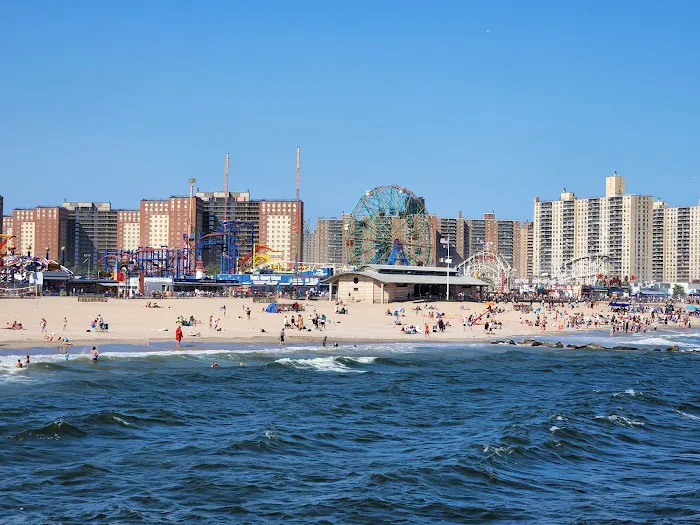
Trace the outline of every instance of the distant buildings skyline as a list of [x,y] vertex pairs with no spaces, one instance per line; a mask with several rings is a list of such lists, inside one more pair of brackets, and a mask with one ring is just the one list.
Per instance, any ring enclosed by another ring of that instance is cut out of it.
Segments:
[[[436,239],[429,240],[434,248],[433,265],[443,265],[447,255],[442,239],[450,239],[452,267],[481,251],[497,253],[512,267],[516,278],[531,279],[552,276],[571,261],[589,257],[604,256],[609,258],[609,276],[633,278],[639,281],[687,281],[700,279],[700,206],[671,206],[650,196],[625,193],[625,178],[615,173],[605,178],[605,195],[600,197],[578,198],[574,192],[564,189],[557,200],[534,199],[532,220],[501,219],[490,211],[477,218],[464,217],[460,211],[456,217],[434,217]],[[265,245],[282,260],[341,266],[347,263],[343,217],[319,217],[313,225],[307,221],[297,245],[294,234],[296,200],[252,199],[249,191],[224,193],[198,191],[191,196],[173,196],[162,199],[140,199],[138,209],[113,209],[109,202],[65,201],[56,206],[39,206],[29,209],[14,209],[11,215],[3,215],[0,232],[16,236],[14,246],[16,251],[65,260],[67,264],[80,267],[89,256],[93,265],[105,251],[163,247],[182,248],[187,244],[186,232],[192,230],[196,236],[219,231],[224,219],[238,221],[236,257],[241,258],[251,253],[254,245]],[[205,264],[217,261],[211,255],[204,254]],[[0,195],[0,213],[4,212],[4,199]],[[302,220],[305,206],[300,200]]]

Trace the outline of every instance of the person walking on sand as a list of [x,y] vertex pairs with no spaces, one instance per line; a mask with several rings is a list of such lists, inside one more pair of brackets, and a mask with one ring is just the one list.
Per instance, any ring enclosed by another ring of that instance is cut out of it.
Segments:
[[178,326],[175,332],[176,345],[176,349],[180,349],[181,342],[183,335],[182,331],[180,326]]
[[426,322],[424,325],[424,335],[427,337],[431,336],[430,335],[430,331],[429,326]]
[[67,317],[64,317],[63,324],[63,331],[66,332],[67,330]]
[[285,332],[284,328],[282,328],[280,332],[279,340],[280,342],[280,348],[284,348]]

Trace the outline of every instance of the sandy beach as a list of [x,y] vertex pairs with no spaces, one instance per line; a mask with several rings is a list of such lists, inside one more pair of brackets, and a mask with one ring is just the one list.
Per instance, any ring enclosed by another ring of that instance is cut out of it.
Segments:
[[[0,307],[0,351],[37,346],[58,346],[57,339],[66,336],[73,344],[94,345],[113,343],[144,344],[151,342],[174,340],[178,316],[193,317],[202,324],[183,327],[184,341],[216,341],[232,343],[277,343],[286,315],[289,319],[294,312],[268,313],[264,311],[266,303],[254,302],[250,299],[214,298],[168,299],[156,301],[160,308],[146,308],[147,300],[123,300],[110,299],[106,302],[78,302],[77,297],[41,297],[37,299],[1,299]],[[503,326],[490,336],[485,333],[483,324],[486,316],[475,326],[464,329],[461,323],[463,317],[484,312],[486,305],[482,303],[430,303],[435,309],[427,309],[428,304],[396,303],[388,305],[357,303],[346,304],[347,314],[335,314],[335,303],[324,300],[302,301],[305,330],[286,328],[285,339],[288,344],[316,341],[320,343],[327,336],[329,346],[337,342],[368,341],[407,342],[425,340],[451,342],[467,340],[482,340],[554,334],[559,327],[550,322],[545,333],[539,327],[526,325],[525,320],[533,321],[536,316],[515,311],[511,303],[497,305],[507,310],[496,317]],[[387,309],[394,311],[401,308],[405,311],[399,318],[403,325],[416,325],[420,329],[426,322],[432,327],[437,320],[429,317],[429,312],[443,312],[451,325],[443,332],[431,332],[429,338],[422,334],[404,334],[395,323],[395,317],[387,315]],[[594,309],[581,305],[568,312],[591,314],[608,311],[606,303],[598,303]],[[91,330],[91,322],[101,315],[110,330],[103,332]],[[327,316],[326,330],[316,329],[310,321],[315,314]],[[40,325],[42,317],[47,321],[46,334],[55,338],[52,342],[46,340]],[[217,319],[220,331],[209,330],[210,315]],[[7,323],[22,322],[23,330],[5,329]],[[580,329],[564,329],[569,333],[583,333]],[[63,330],[63,317],[67,318],[67,330]],[[245,312],[249,307],[251,312],[249,320]]]

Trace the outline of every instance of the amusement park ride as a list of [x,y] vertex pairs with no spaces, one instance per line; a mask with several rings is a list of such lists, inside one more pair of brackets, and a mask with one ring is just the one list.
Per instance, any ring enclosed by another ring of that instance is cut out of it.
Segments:
[[29,254],[25,255],[15,255],[15,249],[12,244],[14,236],[5,234],[0,234],[0,283],[26,282],[31,274],[38,272],[49,271],[63,271],[73,275],[69,270],[57,262],[46,257],[36,257]]
[[431,218],[426,211],[423,201],[408,189],[393,185],[378,187],[366,193],[357,204],[352,214],[345,222],[347,262],[351,265],[377,264],[427,266],[431,265],[432,241],[432,231]]
[[[216,232],[198,234],[196,242],[190,247],[181,249],[159,248],[140,248],[134,251],[108,251],[97,261],[103,265],[105,273],[121,272],[134,275],[143,273],[144,277],[171,277],[177,279],[185,279],[190,275],[204,276],[204,259],[208,255],[209,260],[214,260],[218,255],[220,274],[229,275],[270,269],[291,272],[292,262],[282,260],[281,254],[264,245],[254,244],[253,224],[242,221],[225,221]],[[248,253],[241,256],[241,246],[246,229],[250,234],[250,244],[254,248]],[[194,252],[194,268],[192,264],[192,252]],[[187,241],[187,234],[182,235]]]

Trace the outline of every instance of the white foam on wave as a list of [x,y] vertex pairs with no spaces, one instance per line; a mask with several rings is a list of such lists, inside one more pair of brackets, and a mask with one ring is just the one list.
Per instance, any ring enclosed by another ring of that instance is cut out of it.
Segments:
[[698,421],[700,421],[700,417],[695,415],[683,412],[679,410],[676,410],[677,413],[682,416],[686,418]]
[[492,446],[488,445],[483,447],[483,452],[489,455],[501,456],[503,454],[511,454],[514,450],[512,447],[503,445],[504,446]]
[[560,430],[560,427],[555,426],[551,426],[549,429],[549,431],[554,433],[555,432],[558,430]]
[[613,397],[627,396],[634,397],[639,396],[643,396],[644,394],[643,393],[639,391],[635,391],[635,390],[631,388],[629,389],[628,389],[623,392],[619,392],[613,393]]
[[639,421],[619,415],[614,414],[607,416],[595,416],[595,419],[605,419],[612,422],[622,426],[631,426],[629,427],[638,426],[645,426],[644,422]]
[[369,364],[375,361],[377,357],[363,357],[341,356],[328,356],[330,357],[307,358],[294,359],[290,358],[280,358],[274,362],[299,369],[311,369],[319,371],[347,373],[351,372],[362,373],[367,371],[354,369],[344,364],[340,359],[352,361],[362,364]]
[[694,344],[677,341],[663,337],[645,337],[640,339],[628,338],[619,341],[615,340],[614,341],[616,345],[629,346],[639,345],[663,347],[667,347],[675,345],[681,347],[687,347],[694,346]]
[[377,358],[378,357],[373,357],[369,356],[371,357],[354,357],[346,358],[361,364],[370,364],[374,362]]

